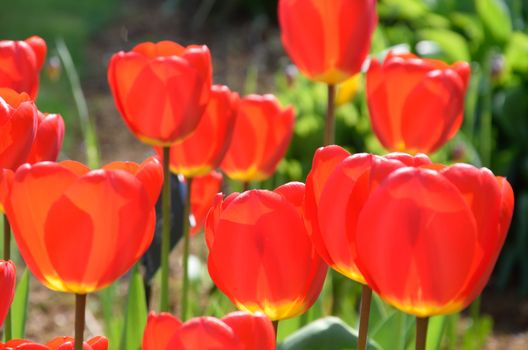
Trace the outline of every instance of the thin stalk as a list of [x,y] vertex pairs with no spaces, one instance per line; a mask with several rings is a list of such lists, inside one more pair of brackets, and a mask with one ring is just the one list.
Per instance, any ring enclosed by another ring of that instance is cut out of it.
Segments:
[[74,350],[83,350],[83,344],[85,321],[85,316],[86,302],[87,294],[76,294],[75,297],[75,345]]
[[426,343],[428,324],[429,318],[427,317],[416,317],[416,350],[425,350],[426,348]]
[[245,192],[249,190],[250,190],[250,182],[248,181],[244,181],[242,185],[242,189],[244,193]]
[[[6,261],[10,260],[11,256],[10,252],[11,238],[11,230],[9,222],[7,217],[4,213],[3,221],[4,219],[4,260]],[[4,324],[4,329],[5,337],[6,341],[11,340],[12,336],[12,320],[11,311],[9,311],[6,317]]]
[[307,325],[309,320],[308,311],[299,316],[299,328],[301,328]]
[[275,333],[275,338],[277,341],[278,336],[279,320],[274,320],[276,321],[272,321],[273,326]]
[[332,296],[331,303],[331,315],[337,315],[341,310],[341,297],[343,286],[343,280],[340,275],[333,270],[328,273],[327,277],[331,282],[331,292]]
[[336,87],[332,84],[328,84],[328,93],[327,110],[325,122],[324,145],[330,145],[335,143],[335,99]]
[[162,193],[162,221],[161,268],[161,291],[160,312],[169,312],[169,264],[170,242],[170,218],[171,204],[170,171],[169,167],[170,157],[170,147],[163,147],[163,165],[164,181]]
[[187,193],[185,205],[184,207],[183,224],[184,244],[183,249],[183,278],[182,285],[181,308],[181,320],[183,321],[187,320],[188,298],[189,281],[188,270],[189,247],[190,241],[190,228],[189,217],[191,210],[191,201],[192,177],[190,177],[186,179],[187,181]]
[[358,350],[366,350],[367,346],[367,342],[368,326],[370,313],[372,294],[372,289],[366,285],[362,285],[361,303],[360,310],[360,321],[359,325],[358,346]]

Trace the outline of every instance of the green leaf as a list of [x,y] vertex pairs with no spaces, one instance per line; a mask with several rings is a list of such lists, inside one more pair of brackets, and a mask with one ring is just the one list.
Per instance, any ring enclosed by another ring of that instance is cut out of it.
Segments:
[[409,20],[414,20],[418,19],[426,14],[429,10],[426,4],[421,0],[386,0],[378,5],[378,12],[381,18],[395,18]]
[[[288,337],[276,348],[279,350],[334,350],[357,349],[357,332],[351,328],[338,318],[331,316],[314,321]],[[374,350],[381,349],[377,344],[369,341],[368,349]]]
[[442,340],[447,323],[447,316],[444,315],[440,316],[430,317],[429,324],[427,334],[427,339],[426,350],[440,350],[440,345],[441,347]]
[[485,35],[483,25],[481,21],[478,16],[472,13],[455,12],[449,15],[452,23],[457,31],[461,32],[467,39],[467,43],[470,48],[473,52],[477,52],[480,48],[485,39]]
[[98,293],[101,303],[105,334],[109,341],[109,350],[118,350],[122,331],[124,326],[124,321],[122,317],[116,317],[115,308],[116,304],[118,301],[115,294],[118,282],[116,282]]
[[28,310],[29,289],[30,281],[30,277],[29,270],[26,268],[22,275],[20,280],[17,285],[14,299],[11,307],[12,327],[12,334],[13,338],[25,338],[25,329]]
[[463,36],[450,30],[442,29],[424,29],[419,32],[418,35],[422,40],[429,40],[435,42],[440,48],[445,59],[450,62],[459,61],[470,61],[470,53],[466,41]]
[[503,0],[476,0],[475,4],[477,12],[486,30],[493,39],[498,42],[506,42],[509,38],[512,32],[512,24],[510,14],[507,6]]
[[479,318],[472,320],[473,322],[470,328],[465,332],[463,342],[463,350],[471,350],[482,349],[483,346],[487,337],[491,333],[493,326],[493,322],[491,316],[483,316]]
[[412,333],[413,317],[397,310],[393,310],[386,319],[375,327],[371,333],[371,337],[384,349],[404,350]]
[[513,33],[505,51],[506,64],[510,70],[517,71],[523,73],[528,73],[528,35],[520,32]]
[[141,347],[143,332],[146,324],[147,314],[146,298],[144,289],[143,280],[140,274],[138,266],[136,264],[133,268],[129,282],[128,297],[125,315],[125,324],[121,348],[123,350],[139,350]]

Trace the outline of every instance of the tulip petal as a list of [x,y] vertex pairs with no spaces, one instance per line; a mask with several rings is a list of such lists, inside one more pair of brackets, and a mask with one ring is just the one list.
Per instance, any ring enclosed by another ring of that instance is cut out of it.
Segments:
[[223,322],[215,318],[209,317],[199,317],[191,320],[185,323],[178,329],[176,333],[170,341],[166,349],[175,349],[190,350],[194,349],[213,350],[221,349],[244,350],[243,345],[230,327]]
[[142,350],[164,350],[169,348],[167,347],[171,339],[181,326],[182,322],[175,317],[167,313],[156,314],[151,312],[148,317],[146,326],[144,332],[142,343]]
[[191,195],[191,210],[195,223],[191,230],[191,234],[193,235],[200,231],[203,228],[207,214],[213,205],[216,195],[221,189],[221,185],[223,181],[223,177],[221,173],[215,171],[208,175],[194,178],[192,182]]
[[360,215],[356,235],[358,266],[369,284],[383,299],[404,311],[419,316],[427,316],[458,311],[463,307],[460,301],[455,299],[460,289],[470,272],[475,254],[475,247],[474,243],[477,238],[477,229],[474,217],[456,187],[435,171],[417,168],[402,168],[392,173],[369,198]]
[[232,179],[243,181],[257,181],[266,179],[274,172],[280,160],[285,154],[293,133],[294,114],[292,108],[281,109],[276,98],[271,95],[250,95],[240,101],[231,143],[221,165],[222,170]]
[[319,226],[318,214],[317,214],[321,194],[328,178],[338,164],[344,159],[350,155],[346,150],[338,146],[333,145],[325,147],[321,147],[315,152],[312,164],[312,168],[306,179],[306,188],[304,208],[305,214],[304,216],[306,229],[318,253],[327,264],[332,265],[333,263],[324,243]]
[[[171,159],[170,163],[171,171],[189,177],[205,176],[219,166],[230,144],[233,131],[239,98],[237,93],[233,93],[225,86],[220,86],[216,85],[212,87],[210,99],[206,109],[197,127],[191,135],[181,142],[173,144],[170,151]],[[161,148],[155,149],[161,157],[162,155]]]
[[369,195],[388,174],[398,168],[404,166],[401,162],[367,154],[355,154],[342,161],[335,169],[329,177],[321,194],[318,213],[322,240],[328,252],[332,262],[331,266],[344,275],[360,283],[365,283],[364,278],[356,266],[356,252],[355,235],[358,217]]
[[222,318],[222,321],[230,327],[244,346],[244,349],[249,350],[271,350],[275,349],[275,332],[271,322],[266,316],[260,313],[254,314],[254,315],[243,312],[233,312]]
[[43,161],[56,161],[61,149],[64,137],[64,122],[62,118],[59,114],[47,114],[49,115],[39,117],[39,123],[36,135],[29,155],[28,156],[27,162],[32,163]]
[[[45,248],[44,228],[51,206],[60,197],[67,187],[77,180],[78,176],[69,169],[58,164],[49,162],[44,162],[32,166],[24,165],[17,170],[11,192],[11,198],[6,207],[6,211],[20,252],[32,273],[41,281],[45,280],[49,277],[55,278],[56,274]],[[25,213],[22,215],[15,215],[15,213]]]
[[[140,181],[128,173],[116,171],[92,171],[70,186],[60,198],[51,206],[45,226],[45,235],[46,247],[53,265],[65,287],[76,293],[80,291],[88,292],[106,285],[130,268],[139,249],[147,249],[140,246],[144,236],[148,222],[145,216],[136,214],[149,210],[149,202]],[[64,234],[64,229],[68,229],[68,234]],[[69,221],[64,226],[64,220]],[[84,276],[79,280],[79,276]]]
[[16,280],[16,267],[12,261],[8,261],[0,260],[0,327],[2,326],[9,310],[14,297],[15,288]]
[[[426,152],[430,152],[434,151],[444,144],[448,134],[452,128],[451,126],[456,123],[459,113],[463,108],[464,98],[464,90],[462,81],[456,73],[450,69],[431,71],[409,92],[401,111],[402,115],[401,126],[402,134],[407,149],[416,149]],[[434,116],[435,127],[431,128],[431,116]],[[442,111],[442,115],[438,117],[438,111]]]
[[0,168],[7,168],[13,170],[25,162],[31,150],[37,127],[37,110],[33,102],[29,101],[21,102],[17,107],[13,107],[7,104],[2,98],[5,95],[0,95]]

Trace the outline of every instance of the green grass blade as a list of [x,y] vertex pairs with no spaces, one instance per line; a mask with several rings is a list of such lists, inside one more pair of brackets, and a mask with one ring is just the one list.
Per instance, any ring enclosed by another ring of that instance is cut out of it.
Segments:
[[140,274],[138,266],[135,265],[132,271],[129,283],[128,297],[125,314],[125,324],[121,347],[122,350],[139,350],[141,347],[141,343],[144,329],[146,324],[147,314],[147,308],[143,280]]
[[447,323],[447,316],[439,316],[431,317],[429,321],[429,326],[428,328],[426,350],[440,350],[442,340],[445,330]]
[[94,125],[92,120],[90,118],[87,104],[77,71],[70,53],[63,39],[58,39],[56,42],[56,48],[60,58],[63,63],[67,77],[68,77],[79,116],[79,123],[83,136],[86,154],[86,160],[89,167],[93,169],[99,167],[100,163],[100,156],[98,143]]
[[12,323],[12,334],[13,338],[25,338],[25,329],[27,317],[28,309],[30,278],[29,270],[25,269],[20,280],[17,285],[14,299],[11,307]]
[[118,350],[123,327],[124,327],[124,322],[122,317],[116,317],[115,307],[118,302],[116,295],[117,282],[97,293],[99,294],[101,303],[101,307],[103,318],[105,334],[109,341],[109,350]]

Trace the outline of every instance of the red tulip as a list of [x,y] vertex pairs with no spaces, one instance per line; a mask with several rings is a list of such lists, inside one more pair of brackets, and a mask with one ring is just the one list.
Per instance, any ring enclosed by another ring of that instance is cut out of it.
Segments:
[[84,294],[104,288],[128,270],[143,254],[153,238],[155,219],[154,207],[163,179],[161,165],[154,157],[141,164],[116,162],[107,165],[101,169],[91,171],[82,164],[70,160],[59,163],[44,162],[33,165],[27,164],[19,168],[15,174],[6,211],[21,254],[33,274],[50,289],[80,294]]
[[[23,339],[17,339],[11,340],[4,344],[0,342],[0,350],[74,350],[74,339],[70,337],[57,337],[49,342],[45,345],[36,343]],[[108,341],[105,337],[97,336],[83,343],[83,350],[108,350]]]
[[292,137],[295,115],[292,107],[282,109],[274,95],[251,95],[243,98],[240,102],[231,143],[222,163],[221,168],[230,178],[242,181],[258,181],[263,180],[272,175],[280,161],[286,152]]
[[29,163],[34,163],[44,161],[56,161],[61,149],[64,136],[64,127],[65,129],[63,118],[58,114],[46,114],[39,112],[38,115],[38,127],[33,145],[27,161]]
[[34,104],[26,93],[17,94],[14,90],[0,88],[0,169],[5,168],[15,170],[17,167],[25,162],[30,152],[36,133],[37,128],[38,112]]
[[221,173],[215,171],[205,176],[193,178],[191,189],[191,211],[194,218],[194,224],[191,230],[191,234],[193,235],[197,233],[203,228],[208,211],[213,205],[217,193],[221,191],[221,185],[223,181],[223,177]]
[[371,287],[385,300],[403,311],[422,317],[460,311],[476,299],[487,282],[497,259],[511,221],[514,201],[512,188],[504,178],[496,177],[487,169],[479,169],[465,164],[458,164],[448,167],[410,167],[399,170],[385,180],[367,202],[358,221],[356,236],[359,267]]
[[197,127],[202,115],[209,100],[212,78],[212,70],[210,53],[206,46],[190,46],[185,48],[176,43],[168,41],[162,41],[157,43],[146,42],[138,45],[129,52],[119,52],[112,57],[108,72],[108,81],[118,109],[131,131],[143,142],[154,145],[167,146],[186,137]]
[[[202,176],[206,175],[218,167],[224,156],[230,144],[239,100],[238,94],[232,92],[225,86],[213,85],[211,92],[211,96],[207,107],[197,128],[191,135],[181,142],[176,143],[171,146],[170,155],[170,167],[172,172],[188,177]],[[162,152],[160,147],[155,148],[161,158]]]
[[45,41],[41,38],[37,36],[33,36],[23,41],[14,41],[8,40],[0,41],[0,87],[12,89],[20,93],[24,92],[30,95],[32,99],[36,99],[39,85],[39,76],[40,70],[44,62],[47,50]]
[[12,261],[8,261],[0,260],[0,327],[2,326],[6,317],[14,297],[16,276],[16,269],[14,264]]
[[468,165],[458,164],[448,167],[432,163],[425,155],[411,156],[397,152],[383,157],[366,154],[357,154],[338,160],[336,145],[318,150],[310,176],[315,188],[311,207],[307,196],[307,216],[317,215],[320,236],[314,242],[332,267],[351,278],[367,284],[387,302],[404,311],[422,317],[459,311],[473,301],[480,293],[488,280],[505,238],[513,210],[513,193],[505,178],[495,177],[488,169],[478,169]]
[[241,350],[270,350],[275,349],[275,334],[271,321],[261,314],[254,315],[242,312],[233,312],[221,319],[210,317],[198,317],[184,323],[166,312],[158,315],[151,313],[148,318],[143,338],[142,350],[179,350],[192,349],[211,350],[218,349]]
[[458,62],[451,66],[443,62],[430,59],[421,59],[411,54],[399,55],[389,53],[383,63],[373,60],[367,73],[367,96],[371,122],[374,132],[384,147],[393,151],[419,152],[430,153],[437,150],[456,134],[460,127],[463,119],[464,99],[468,84],[470,73],[470,66],[464,62]]
[[279,0],[278,11],[283,45],[293,61],[305,75],[314,80],[321,81],[331,84],[339,83],[359,72],[370,48],[372,35],[377,24],[376,0]]
[[231,194],[223,200],[219,195],[206,220],[206,239],[209,250],[208,264],[209,272],[213,281],[231,300],[241,310],[252,312],[261,311],[273,320],[284,319],[302,314],[315,302],[321,290],[326,273],[326,266],[316,253],[304,226],[302,206],[304,195],[304,185],[300,183],[290,183],[280,187],[273,191],[259,190]]

